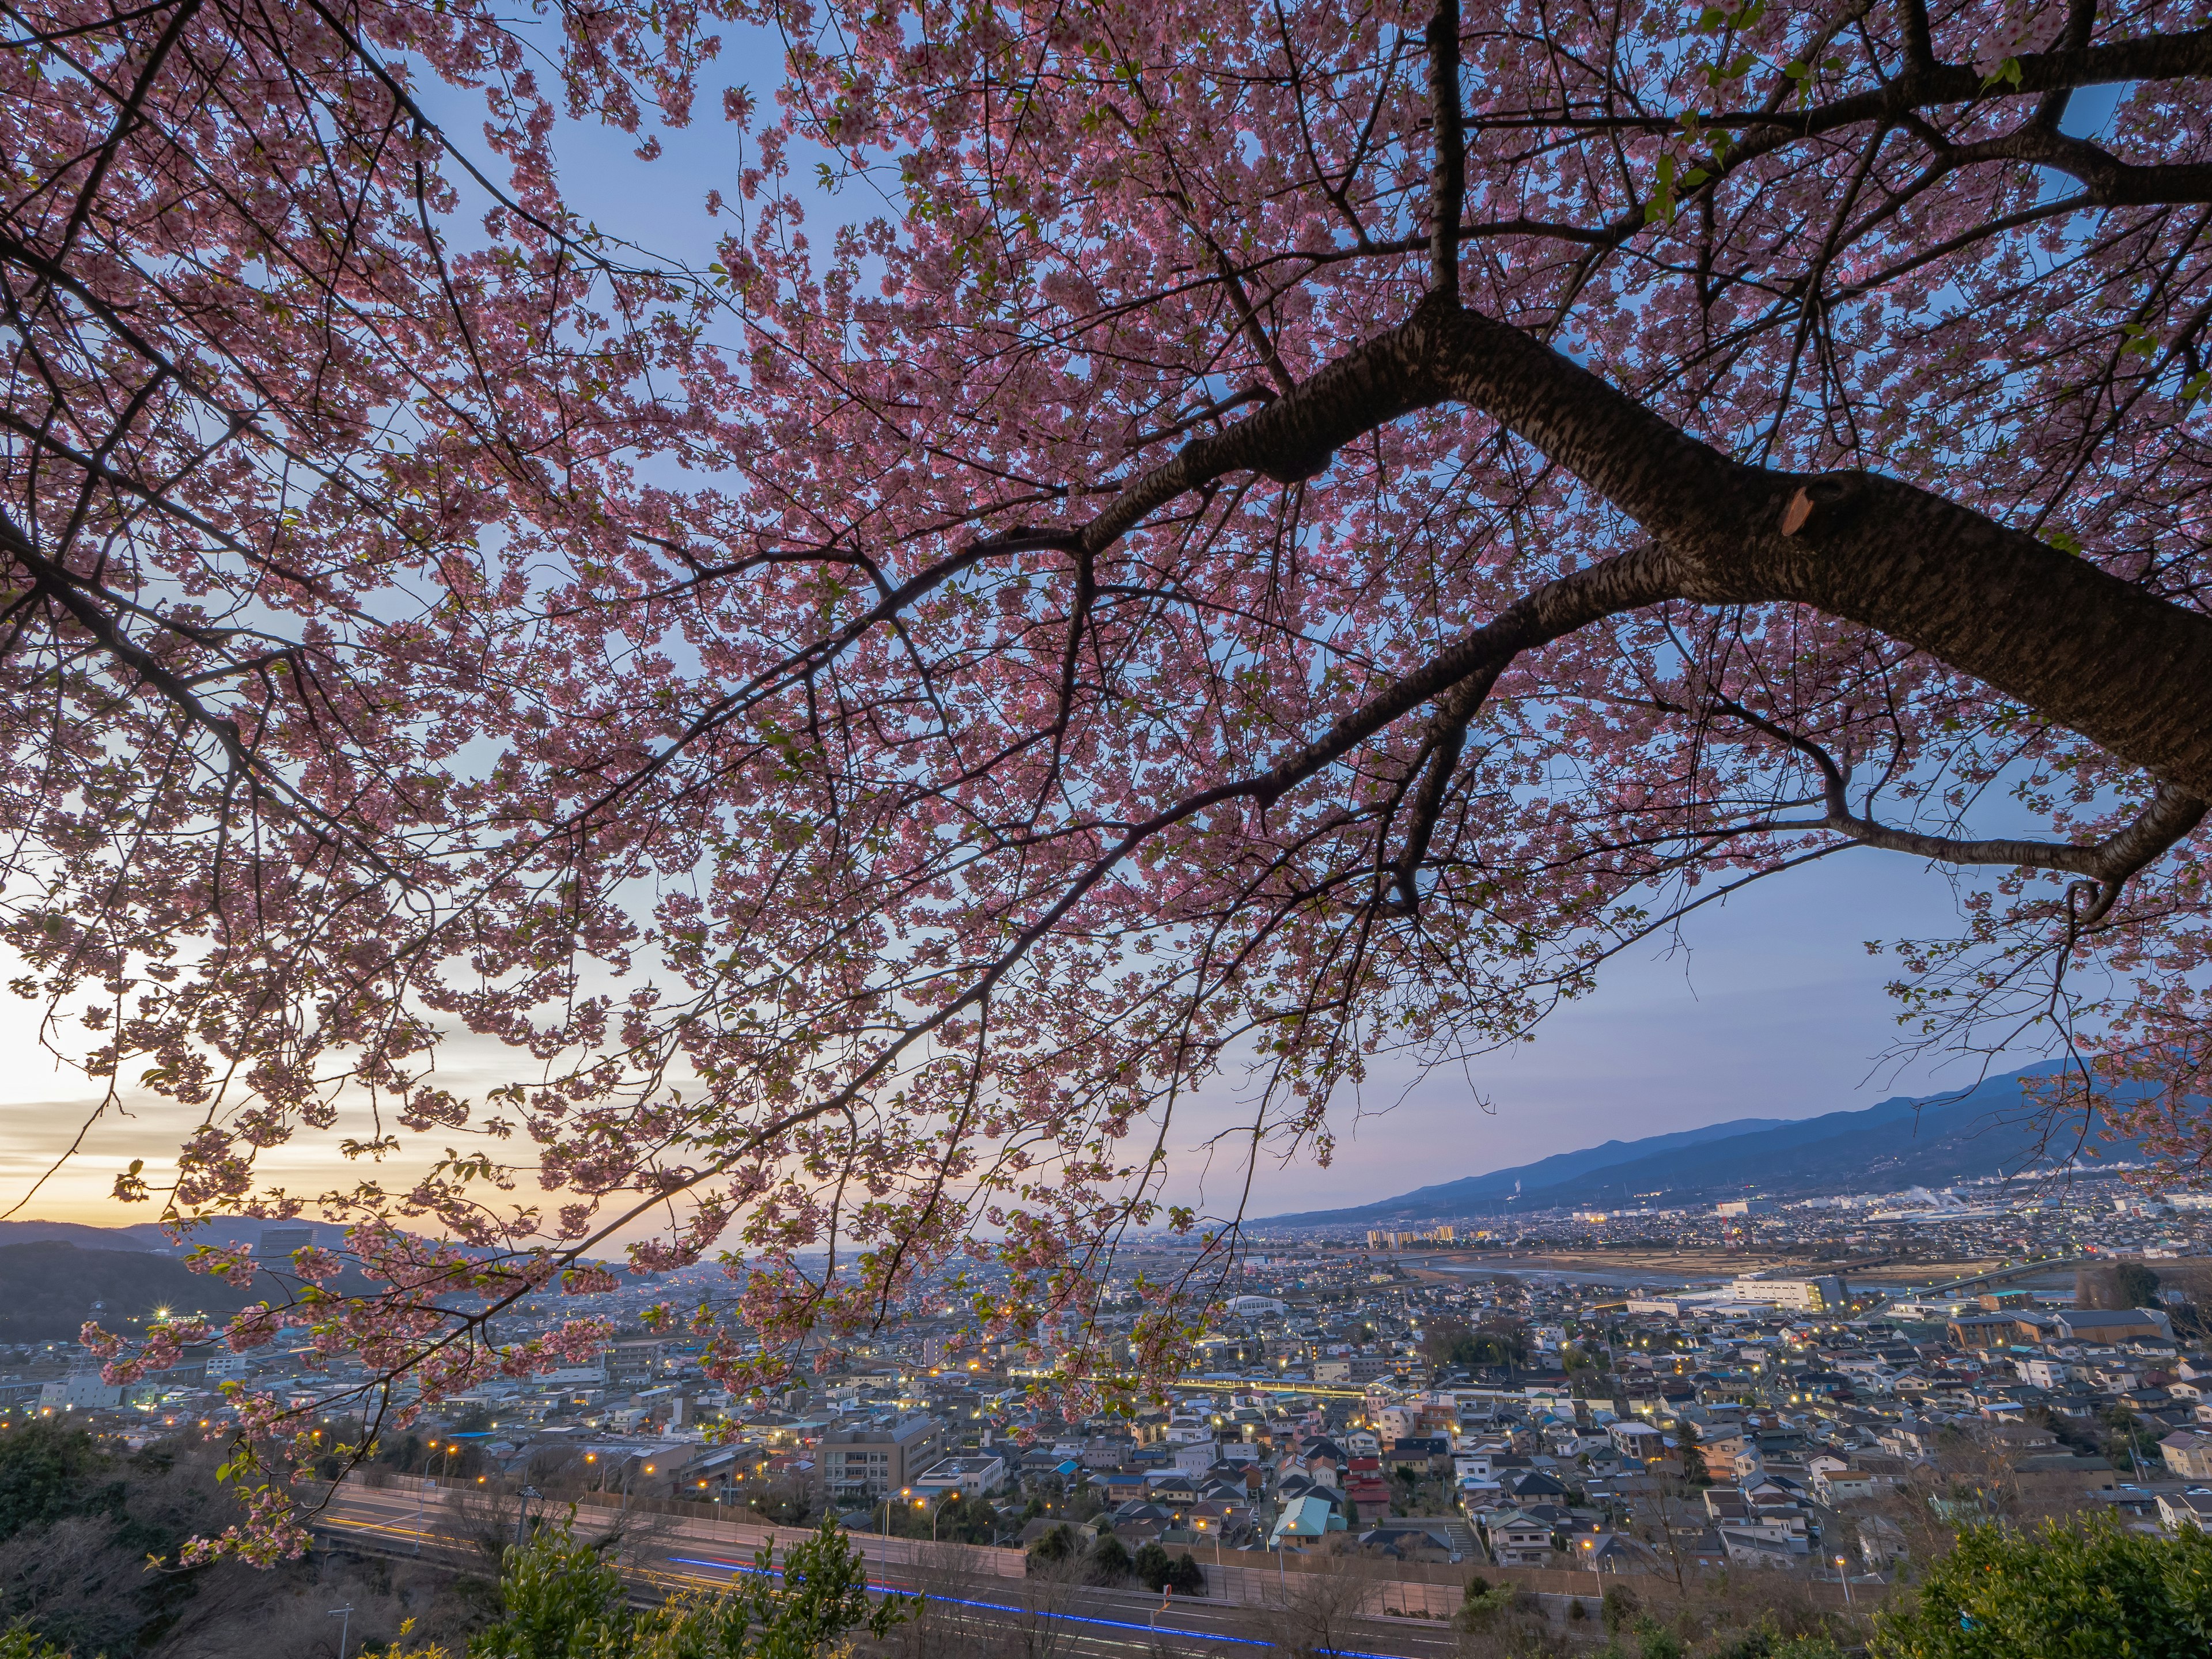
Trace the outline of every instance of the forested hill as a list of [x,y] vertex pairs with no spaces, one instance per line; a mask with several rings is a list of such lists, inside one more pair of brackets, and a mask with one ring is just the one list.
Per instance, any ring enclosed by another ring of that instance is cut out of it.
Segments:
[[[118,1334],[133,1334],[160,1309],[226,1316],[256,1302],[283,1303],[294,1289],[290,1282],[260,1277],[251,1289],[234,1286],[219,1278],[193,1272],[177,1256],[126,1248],[85,1248],[64,1241],[46,1240],[0,1245],[0,1345],[74,1340],[88,1319]],[[348,1269],[333,1287],[355,1292],[369,1288],[356,1270]]]
[[176,1257],[122,1249],[87,1249],[65,1242],[45,1241],[0,1245],[0,1343],[21,1343],[73,1340],[86,1320],[94,1319],[117,1334],[133,1334],[160,1308],[227,1315],[266,1297],[234,1288],[219,1279],[191,1271]]

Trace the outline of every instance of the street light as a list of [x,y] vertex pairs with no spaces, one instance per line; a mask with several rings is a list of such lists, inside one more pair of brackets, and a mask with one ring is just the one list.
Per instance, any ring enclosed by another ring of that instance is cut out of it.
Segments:
[[1847,1556],[1838,1554],[1834,1559],[1843,1582],[1846,1597],[1847,1607],[1854,1605],[1850,1576],[1847,1570]]
[[327,1616],[341,1617],[342,1622],[340,1644],[338,1651],[338,1659],[344,1659],[349,1626],[349,1616],[353,1609],[349,1603],[341,1608],[328,1610]]

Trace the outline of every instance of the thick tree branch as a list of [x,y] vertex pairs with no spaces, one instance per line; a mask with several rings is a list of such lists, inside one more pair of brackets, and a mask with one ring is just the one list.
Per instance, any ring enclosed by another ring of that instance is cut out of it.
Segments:
[[1959,167],[1990,160],[2010,160],[2047,167],[2069,174],[2084,185],[2086,202],[2100,208],[2212,202],[2212,164],[2136,165],[2125,162],[2094,143],[2059,132],[2037,121],[2001,137],[1938,150],[1944,161]]
[[1418,707],[1462,684],[1481,681],[1481,690],[1516,656],[1563,638],[1602,619],[1680,597],[1680,577],[1671,560],[1656,548],[1645,548],[1548,582],[1514,603],[1493,619],[1333,723],[1326,732],[1259,777],[1231,788],[1268,804]]
[[[1342,444],[1417,409],[1459,399],[1494,416],[1640,524],[1659,544],[1647,556],[1667,570],[1652,593],[1720,604],[1795,601],[1856,622],[1928,652],[2198,799],[2212,799],[2212,621],[1972,510],[1899,481],[1857,472],[1813,477],[1742,465],[1685,433],[1563,354],[1445,295],[1432,295],[1402,325],[1370,340],[1225,432],[1197,441],[1133,481],[1079,536],[1094,557],[1174,497],[1241,470],[1288,482],[1318,472]],[[1479,651],[1428,684],[1407,708],[1476,672],[1491,659]]]
[[1905,55],[1909,73],[1925,73],[1937,65],[1932,43],[1932,33],[1925,0],[1903,0],[1900,13],[1905,39]]
[[[2061,49],[2073,52],[2087,49],[2094,35],[2098,0],[2069,0],[2067,27],[2060,42]],[[2047,92],[2039,100],[2033,119],[2039,126],[2056,131],[2070,102],[2070,88]]]
[[1972,510],[1900,482],[1860,472],[1809,477],[1741,465],[1685,434],[1578,364],[1522,332],[1471,311],[1433,307],[1424,338],[1435,342],[1428,369],[1455,396],[1495,416],[1641,524],[1674,559],[1686,595],[1708,603],[1798,602],[1856,622],[1923,650],[2197,798],[2212,799],[2212,620]]
[[2154,35],[2079,49],[2064,49],[2017,58],[2020,79],[1993,85],[1972,65],[1936,64],[1911,70],[1879,88],[1832,101],[1799,116],[1782,118],[1734,114],[1704,118],[1704,125],[1751,127],[1745,142],[1768,145],[1868,121],[1894,121],[1919,106],[1983,103],[2001,97],[2072,90],[2092,85],[2200,78],[2212,74],[2212,27],[2171,34]]
[[1431,291],[1455,297],[1459,291],[1458,233],[1465,198],[1465,136],[1459,82],[1461,66],[1460,10],[1457,0],[1442,0],[1426,29],[1434,147],[1431,210]]
[[1466,731],[1507,664],[1503,660],[1485,666],[1441,696],[1427,740],[1428,756],[1393,878],[1399,896],[1395,908],[1408,915],[1419,909],[1418,878],[1464,744]]

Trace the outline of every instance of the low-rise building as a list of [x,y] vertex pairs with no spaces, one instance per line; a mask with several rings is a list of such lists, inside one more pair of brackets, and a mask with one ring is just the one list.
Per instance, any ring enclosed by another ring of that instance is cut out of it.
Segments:
[[1268,1548],[1301,1547],[1326,1537],[1330,1533],[1346,1530],[1348,1522],[1326,1498],[1309,1493],[1285,1506],[1269,1537]]
[[941,1499],[957,1492],[964,1498],[981,1498],[996,1491],[1005,1480],[1006,1468],[1003,1459],[991,1455],[972,1455],[940,1461],[914,1478],[910,1484],[916,1496],[927,1499]]
[[1874,1496],[1879,1489],[1879,1483],[1872,1474],[1859,1470],[1823,1468],[1815,1472],[1812,1479],[1814,1491],[1821,1502],[1832,1507],[1845,1503]]
[[40,1392],[39,1406],[44,1411],[114,1408],[120,1404],[124,1390],[120,1385],[105,1383],[97,1372],[87,1372],[43,1383]]

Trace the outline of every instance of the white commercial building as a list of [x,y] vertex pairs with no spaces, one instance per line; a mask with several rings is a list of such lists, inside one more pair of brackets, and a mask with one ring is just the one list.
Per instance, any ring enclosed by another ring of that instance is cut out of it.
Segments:
[[997,1456],[969,1456],[944,1460],[913,1480],[915,1493],[925,1498],[942,1498],[956,1492],[967,1498],[981,1498],[996,1490],[1005,1478],[1005,1462]]
[[1265,1315],[1280,1316],[1288,1314],[1288,1305],[1278,1298],[1258,1295],[1244,1294],[1231,1298],[1227,1305],[1229,1313],[1243,1318]]
[[1844,1307],[1849,1297],[1842,1280],[1832,1274],[1808,1278],[1769,1279],[1738,1278],[1730,1287],[1729,1296],[1739,1301],[1768,1303],[1798,1312],[1833,1312]]
[[69,1410],[117,1407],[121,1402],[123,1388],[103,1382],[97,1373],[89,1372],[46,1382],[40,1389],[40,1404],[42,1410]]

